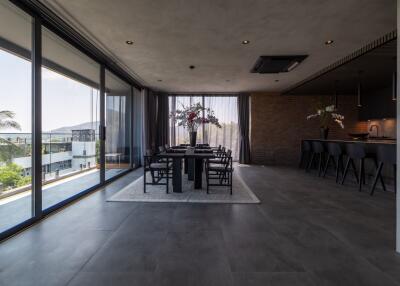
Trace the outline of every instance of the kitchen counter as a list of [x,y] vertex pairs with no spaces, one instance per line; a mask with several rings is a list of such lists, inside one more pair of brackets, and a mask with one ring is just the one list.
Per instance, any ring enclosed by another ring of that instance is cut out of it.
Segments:
[[343,143],[349,143],[368,144],[377,144],[394,145],[396,144],[396,140],[394,139],[364,139],[366,140],[348,138],[346,139],[305,139],[303,140],[312,141],[330,142]]

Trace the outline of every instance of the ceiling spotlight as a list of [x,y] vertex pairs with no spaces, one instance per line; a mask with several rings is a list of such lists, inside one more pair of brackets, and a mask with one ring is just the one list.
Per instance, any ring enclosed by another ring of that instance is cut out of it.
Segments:
[[250,41],[248,40],[243,40],[242,43],[243,44],[245,45],[250,43]]
[[128,40],[127,39],[126,44],[131,45],[133,45],[134,42],[130,40]]
[[156,81],[161,82],[162,82],[162,79],[159,79]]
[[279,82],[279,79],[275,79],[275,82]]
[[190,65],[189,67],[190,69],[194,69],[196,67],[194,65]]
[[334,41],[332,40],[327,40],[325,43],[325,45],[328,45],[333,44]]
[[228,80],[227,78],[226,82],[230,82],[229,78]]

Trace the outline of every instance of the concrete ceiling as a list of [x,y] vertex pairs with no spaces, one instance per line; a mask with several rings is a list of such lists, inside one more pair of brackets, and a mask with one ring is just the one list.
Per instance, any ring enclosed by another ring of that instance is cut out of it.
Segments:
[[[357,49],[387,33],[396,29],[396,0],[340,0],[332,1],[310,0],[170,0],[166,1],[162,0],[41,0],[45,4],[91,40],[142,83],[154,89],[171,92],[222,92],[265,91],[278,92],[284,90]],[[289,73],[273,74],[254,74],[249,72],[259,55],[285,55],[287,54],[308,54],[309,56],[301,65]],[[326,46],[325,41],[330,39],[334,40],[334,44]],[[135,41],[133,45],[126,45],[125,40]],[[241,45],[242,40],[249,40],[251,44]],[[189,70],[189,65],[195,65],[195,69]]]

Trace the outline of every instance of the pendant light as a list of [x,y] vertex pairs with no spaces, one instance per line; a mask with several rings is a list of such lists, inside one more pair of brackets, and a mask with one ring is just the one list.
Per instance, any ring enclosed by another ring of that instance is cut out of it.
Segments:
[[338,109],[338,90],[337,92],[338,84],[338,80],[335,80],[334,85],[334,103],[335,109]]
[[357,107],[361,108],[362,106],[362,102],[361,98],[362,94],[361,95],[362,91],[361,78],[361,73],[363,72],[359,71],[358,76],[357,93]]

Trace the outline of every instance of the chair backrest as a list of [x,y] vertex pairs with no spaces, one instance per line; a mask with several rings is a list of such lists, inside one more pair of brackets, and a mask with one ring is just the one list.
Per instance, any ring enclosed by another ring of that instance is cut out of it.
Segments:
[[393,165],[396,165],[396,145],[394,144],[392,145],[378,145],[377,150],[377,160],[380,162]]
[[149,166],[152,162],[153,158],[152,160],[153,153],[152,150],[148,149],[147,149],[145,153],[144,160],[144,167],[145,167]]
[[312,141],[312,148],[314,153],[322,153],[324,152],[324,148],[323,144],[319,141]]
[[338,156],[342,155],[343,151],[341,145],[339,143],[329,142],[327,144],[328,153],[333,156]]
[[312,150],[311,144],[310,141],[306,140],[303,140],[301,146],[302,153],[303,152],[308,152]]
[[165,149],[166,150],[170,149],[169,145],[167,144],[164,145]]
[[218,147],[218,151],[221,151],[221,147],[223,146],[219,145]]
[[350,144],[346,144],[346,154],[352,159],[361,159],[366,157],[366,155],[365,148],[363,144],[353,143],[348,143]]
[[159,151],[160,152],[164,152],[165,151],[165,147],[164,146],[160,146],[158,147]]

